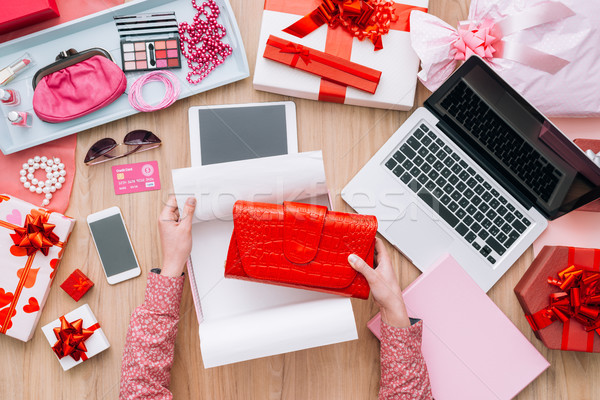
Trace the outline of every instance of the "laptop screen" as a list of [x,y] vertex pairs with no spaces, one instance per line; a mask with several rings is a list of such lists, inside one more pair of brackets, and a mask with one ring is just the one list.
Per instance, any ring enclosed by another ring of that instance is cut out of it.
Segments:
[[478,57],[470,57],[424,104],[443,121],[441,128],[445,125],[451,129],[444,129],[449,136],[527,207],[534,205],[539,211],[550,219],[554,219],[600,197],[600,169],[577,147]]

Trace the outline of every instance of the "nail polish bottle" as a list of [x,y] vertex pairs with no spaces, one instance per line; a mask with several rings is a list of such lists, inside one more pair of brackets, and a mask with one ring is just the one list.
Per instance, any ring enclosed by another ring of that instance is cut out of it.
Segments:
[[10,123],[15,126],[26,127],[31,127],[32,118],[30,114],[26,112],[22,111],[11,111],[6,115]]
[[20,102],[20,97],[18,92],[14,90],[10,89],[0,89],[0,102],[5,105],[10,106],[15,106],[19,104]]

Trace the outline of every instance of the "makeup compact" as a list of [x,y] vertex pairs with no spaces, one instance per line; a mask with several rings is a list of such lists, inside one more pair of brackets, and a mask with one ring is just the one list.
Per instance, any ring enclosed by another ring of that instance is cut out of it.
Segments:
[[122,68],[125,72],[146,71],[165,69],[181,68],[180,40],[178,30],[178,24],[174,12],[165,12],[161,13],[153,13],[117,16],[113,17],[121,39]]

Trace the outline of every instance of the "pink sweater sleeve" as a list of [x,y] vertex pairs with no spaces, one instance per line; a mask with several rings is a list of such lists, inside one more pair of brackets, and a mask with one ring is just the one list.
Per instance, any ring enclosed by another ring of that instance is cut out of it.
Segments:
[[168,388],[170,383],[170,370],[173,364],[175,340],[179,318],[179,310],[184,280],[183,276],[175,278],[163,276],[155,273],[149,273],[145,295],[145,302],[135,310],[131,317],[122,361],[120,389],[120,399],[172,399],[172,395]]
[[379,400],[432,399],[430,383],[426,364],[421,351],[421,344],[423,324],[419,321],[407,328],[395,328],[382,321],[381,328],[381,378],[379,396]]

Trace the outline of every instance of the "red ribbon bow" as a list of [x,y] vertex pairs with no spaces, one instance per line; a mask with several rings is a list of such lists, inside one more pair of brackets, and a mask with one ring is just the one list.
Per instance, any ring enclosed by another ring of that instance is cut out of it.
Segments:
[[60,318],[61,326],[53,329],[58,341],[51,347],[59,359],[70,355],[76,362],[83,358],[84,362],[87,358],[86,353],[87,349],[84,343],[89,337],[93,335],[94,331],[99,328],[99,324],[96,324],[86,329],[82,329],[83,323],[83,319],[78,319],[71,323],[67,321],[65,317],[61,316]]
[[381,37],[389,32],[391,24],[400,18],[394,13],[393,2],[382,0],[322,0],[321,4],[313,11],[285,29],[283,31],[301,38],[307,35],[326,23],[333,29],[341,26],[361,41],[367,38],[374,44],[375,50],[381,50],[383,46]]
[[90,286],[90,281],[87,279],[79,277],[78,283],[77,283],[73,285],[73,288],[78,291],[83,291]]
[[295,67],[300,58],[307,66],[311,62],[310,57],[310,53],[309,49],[301,45],[292,42],[288,42],[286,45],[279,50],[280,52],[294,54],[294,56],[290,65],[291,67]]
[[580,322],[587,332],[595,331],[600,335],[600,272],[579,269],[573,265],[558,273],[559,279],[548,277],[548,283],[558,287],[563,291],[550,294],[550,304],[545,308],[531,315],[526,316],[529,323],[534,331],[542,329],[559,319],[563,324],[573,318]]
[[14,227],[15,233],[10,235],[15,245],[20,248],[25,249],[28,256],[35,254],[39,250],[47,257],[50,248],[59,243],[59,237],[53,233],[55,225],[47,223],[48,219],[48,215],[37,210],[32,210],[32,213],[27,215],[25,222],[24,227]]

